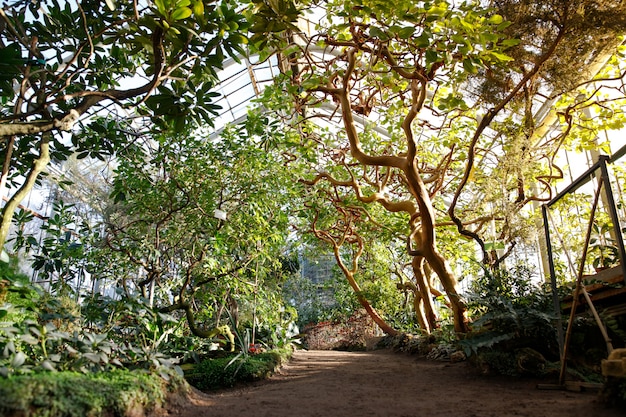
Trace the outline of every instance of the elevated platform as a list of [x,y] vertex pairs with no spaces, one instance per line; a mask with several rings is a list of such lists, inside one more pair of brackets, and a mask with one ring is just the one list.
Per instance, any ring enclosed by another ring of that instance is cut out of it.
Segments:
[[[606,314],[617,316],[626,314],[626,286],[624,279],[621,264],[617,266],[604,270],[592,275],[587,275],[583,276],[583,280],[585,287],[597,309],[601,310]],[[561,303],[561,307],[563,311],[570,311],[573,299],[573,294],[564,298]],[[587,303],[581,293],[578,303],[577,312],[584,312],[587,308]]]

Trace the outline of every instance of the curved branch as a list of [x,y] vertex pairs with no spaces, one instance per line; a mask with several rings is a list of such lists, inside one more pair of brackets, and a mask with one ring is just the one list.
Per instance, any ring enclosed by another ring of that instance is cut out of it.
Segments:
[[72,109],[57,118],[50,120],[46,120],[31,122],[17,122],[4,124],[0,124],[0,137],[15,135],[24,135],[35,134],[52,131],[53,130],[70,131],[80,117],[97,104],[106,99],[110,99],[115,101],[119,101],[150,93],[161,83],[161,77],[165,64],[165,58],[163,46],[164,32],[158,25],[152,35],[153,48],[154,52],[154,63],[155,69],[154,74],[150,82],[142,86],[126,90],[122,90],[110,89],[103,92],[84,92],[86,95],[82,101]]
[[451,202],[448,213],[452,221],[455,223],[460,234],[474,239],[480,246],[484,256],[484,261],[488,259],[483,240],[477,234],[470,231],[465,228],[460,218],[458,218],[455,212],[456,206],[462,192],[469,180],[475,157],[475,148],[478,141],[484,131],[490,124],[498,113],[515,97],[528,81],[537,74],[543,65],[554,53],[557,46],[563,38],[565,34],[565,30],[561,28],[550,48],[543,54],[535,64],[531,71],[525,74],[524,76],[508,95],[494,108],[490,109],[480,122],[468,147],[468,160],[464,174]]
[[337,91],[335,95],[339,99],[347,137],[350,143],[350,147],[351,155],[360,162],[365,165],[394,167],[402,169],[406,168],[406,159],[401,157],[385,155],[381,156],[373,156],[365,153],[362,149],[358,133],[356,129],[348,90],[349,86],[348,81],[353,73],[356,65],[356,49],[351,49],[347,51],[348,67],[345,72],[342,88]]

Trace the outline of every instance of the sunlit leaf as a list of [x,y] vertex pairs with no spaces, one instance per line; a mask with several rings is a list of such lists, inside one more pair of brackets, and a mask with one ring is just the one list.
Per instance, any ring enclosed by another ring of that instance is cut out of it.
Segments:
[[17,352],[14,356],[11,362],[11,367],[16,368],[18,368],[24,364],[26,360],[26,355],[22,352]]
[[190,8],[186,7],[182,7],[175,9],[171,16],[173,20],[181,20],[189,17],[192,15],[192,11]]

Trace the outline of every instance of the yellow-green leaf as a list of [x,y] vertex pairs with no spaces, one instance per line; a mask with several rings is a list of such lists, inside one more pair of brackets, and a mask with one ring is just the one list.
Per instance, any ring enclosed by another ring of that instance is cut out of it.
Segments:
[[193,7],[193,11],[194,15],[198,18],[203,18],[204,16],[204,5],[202,0],[199,0],[194,2]]
[[476,74],[478,71],[471,60],[472,59],[467,58],[463,60],[463,67],[465,71],[471,74]]
[[503,18],[501,15],[495,14],[490,17],[488,21],[490,23],[498,25],[503,22]]
[[186,7],[182,7],[175,9],[171,16],[173,20],[181,20],[189,17],[192,15],[192,11],[190,8]]
[[513,58],[509,56],[502,53],[497,52],[493,51],[490,51],[489,54],[490,55],[497,60],[504,62],[512,61],[514,59]]
[[165,16],[167,12],[166,7],[166,6],[163,0],[154,0],[155,6],[156,6],[158,11],[161,15]]

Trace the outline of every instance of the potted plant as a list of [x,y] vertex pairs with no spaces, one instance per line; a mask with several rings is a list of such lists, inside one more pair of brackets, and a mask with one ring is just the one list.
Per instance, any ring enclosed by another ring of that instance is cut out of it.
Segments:
[[619,251],[614,238],[609,234],[613,226],[609,223],[598,224],[595,221],[592,226],[593,235],[590,240],[590,247],[589,252],[591,263],[596,272],[613,267],[619,263]]

